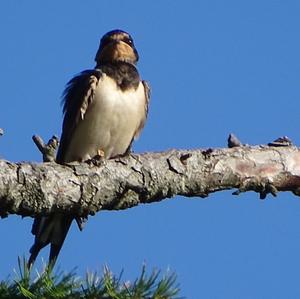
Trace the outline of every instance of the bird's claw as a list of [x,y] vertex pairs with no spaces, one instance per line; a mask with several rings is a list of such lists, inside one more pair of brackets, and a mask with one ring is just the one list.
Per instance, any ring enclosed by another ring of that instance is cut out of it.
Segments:
[[102,165],[104,160],[105,160],[105,154],[103,150],[99,149],[97,151],[97,155],[96,155],[92,158],[88,160],[87,161],[88,164],[96,166],[100,166]]

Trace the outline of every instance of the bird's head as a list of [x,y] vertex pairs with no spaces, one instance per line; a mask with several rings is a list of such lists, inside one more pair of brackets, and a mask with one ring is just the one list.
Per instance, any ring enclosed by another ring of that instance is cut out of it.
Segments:
[[107,33],[101,38],[100,45],[95,58],[97,65],[108,62],[122,61],[134,64],[138,61],[139,57],[134,45],[132,37],[126,32],[121,30],[114,30]]

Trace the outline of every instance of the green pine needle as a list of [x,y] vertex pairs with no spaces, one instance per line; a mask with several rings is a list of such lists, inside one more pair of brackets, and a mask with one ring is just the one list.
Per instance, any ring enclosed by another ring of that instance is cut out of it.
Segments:
[[0,281],[0,299],[54,299],[58,298],[71,299],[153,299],[179,299],[178,295],[179,289],[176,283],[176,275],[170,272],[162,277],[160,271],[153,271],[149,274],[146,273],[146,265],[143,266],[140,276],[133,283],[122,280],[123,271],[117,276],[113,275],[107,266],[104,269],[103,274],[99,276],[96,272],[91,273],[87,273],[84,279],[78,277],[73,270],[71,273],[53,272],[53,268],[44,267],[43,271],[36,271],[34,276],[32,269],[28,269],[26,260],[18,257],[18,271],[15,271],[15,280],[8,279],[4,281]]

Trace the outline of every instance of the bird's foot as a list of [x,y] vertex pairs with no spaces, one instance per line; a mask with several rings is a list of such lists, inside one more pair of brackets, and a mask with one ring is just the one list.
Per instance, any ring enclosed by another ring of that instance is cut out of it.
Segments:
[[97,155],[96,155],[92,158],[87,161],[88,164],[96,166],[100,166],[102,165],[104,160],[105,160],[105,154],[103,150],[99,149],[97,151]]

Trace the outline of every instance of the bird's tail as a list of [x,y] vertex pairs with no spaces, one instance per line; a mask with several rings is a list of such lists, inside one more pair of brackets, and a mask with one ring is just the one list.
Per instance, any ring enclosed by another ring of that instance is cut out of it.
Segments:
[[43,216],[35,218],[32,228],[32,234],[35,235],[35,240],[33,245],[30,250],[31,255],[28,262],[28,267],[31,267],[39,253],[41,249],[50,244],[51,244],[49,259],[49,266],[53,267],[56,261],[70,227],[73,219],[71,216],[58,213],[48,216]]

